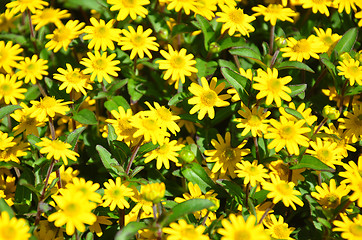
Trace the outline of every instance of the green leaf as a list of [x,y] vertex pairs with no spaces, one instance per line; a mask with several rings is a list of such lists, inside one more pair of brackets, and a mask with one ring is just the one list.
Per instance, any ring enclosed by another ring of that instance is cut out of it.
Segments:
[[4,212],[4,211],[8,213],[10,217],[10,218],[14,217],[14,213],[11,207],[7,204],[3,198],[0,198],[0,212]]
[[139,230],[146,228],[147,226],[145,223],[141,222],[131,222],[129,223],[119,231],[117,233],[114,239],[117,240],[128,240],[135,236]]
[[230,54],[240,56],[251,60],[257,63],[262,67],[265,69],[268,67],[261,61],[261,57],[259,53],[255,51],[251,48],[245,47],[241,47],[239,48],[234,48],[229,50]]
[[204,42],[205,50],[208,51],[209,51],[209,46],[211,41],[215,38],[215,34],[214,31],[211,26],[208,20],[206,19],[202,16],[198,14],[197,16],[196,14],[196,18],[200,26],[204,36]]
[[358,28],[351,28],[346,32],[338,42],[334,48],[333,51],[336,51],[338,54],[339,55],[343,53],[344,52],[350,52],[352,49],[357,39],[358,35]]
[[219,66],[221,67],[225,67],[230,69],[236,72],[240,72],[239,71],[233,62],[224,60],[223,59],[219,59],[218,62]]
[[41,140],[40,138],[32,134],[28,134],[30,135],[27,135],[28,142],[33,146],[39,149],[41,148],[39,147],[35,144],[41,141]]
[[292,97],[294,97],[300,94],[304,93],[307,87],[307,84],[299,84],[297,85],[287,85],[291,90],[292,91],[289,95]]
[[240,98],[244,103],[247,102],[248,94],[245,88],[249,80],[238,73],[230,69],[225,67],[221,67],[221,72],[224,77],[229,83],[229,84],[235,88],[238,93]]
[[71,133],[69,134],[65,142],[66,142],[72,145],[72,150],[74,150],[76,144],[81,134],[86,128],[87,127],[81,127],[76,129]]
[[170,211],[171,214],[166,216],[166,218],[160,223],[161,227],[166,226],[170,223],[175,221],[185,215],[189,214],[214,206],[214,205],[210,200],[206,199],[191,199],[180,203],[173,207]]
[[145,154],[155,149],[160,146],[158,144],[154,145],[152,142],[148,142],[148,143],[142,145],[139,149],[137,156],[137,158],[141,157]]
[[330,171],[331,169],[330,167],[315,157],[314,157],[310,155],[304,155],[298,164],[295,165],[290,167],[290,169],[294,169],[309,168],[315,170],[325,170]]
[[0,119],[4,118],[7,115],[11,113],[17,109],[23,108],[21,106],[17,105],[10,105],[0,108]]
[[336,67],[330,59],[330,58],[327,53],[322,53],[320,56],[320,58],[321,62],[325,65],[328,70],[332,75],[333,79],[335,75],[337,75],[336,71]]
[[98,122],[94,113],[88,109],[83,109],[77,113],[74,113],[73,117],[72,118],[78,122],[82,124],[94,125],[98,124]]
[[114,140],[113,142],[112,140],[112,145],[113,145],[117,148],[118,152],[120,155],[120,157],[123,162],[127,160],[130,155],[131,157],[131,151],[129,147],[126,143],[120,141]]
[[244,38],[236,37],[228,37],[221,40],[219,45],[220,47],[220,51],[233,47],[239,47],[245,44],[245,42]]
[[102,146],[101,145],[97,145],[96,148],[97,152],[98,152],[102,162],[104,166],[108,171],[111,176],[115,178],[119,176],[123,175],[125,174],[118,169],[120,168],[114,167],[119,165],[118,161],[116,159],[112,158],[111,153]]
[[213,75],[216,70],[218,66],[217,62],[213,61],[208,62],[202,59],[198,58],[196,58],[196,66],[195,66],[198,70],[197,74],[198,78],[205,77],[209,75]]
[[223,187],[231,196],[236,197],[237,200],[239,204],[242,204],[245,196],[244,192],[241,186],[242,185],[237,184],[234,182],[229,180],[222,179],[216,181],[221,184]]
[[109,112],[112,112],[110,111],[114,110],[118,111],[118,107],[121,106],[126,111],[128,109],[130,109],[130,106],[126,99],[121,96],[114,96],[112,99],[105,102],[104,105]]
[[290,69],[298,69],[307,71],[313,73],[315,73],[313,69],[312,69],[306,64],[301,62],[295,61],[284,61],[286,62],[282,62],[277,66],[275,67],[279,70]]
[[118,136],[117,135],[115,132],[115,131],[114,127],[111,124],[107,124],[108,131],[107,140],[109,145],[111,145],[111,142],[117,139]]
[[319,217],[318,216],[316,220],[323,225],[329,229],[331,229],[332,228],[331,223],[327,220],[323,218]]
[[169,106],[174,106],[186,99],[192,96],[192,93],[191,93],[187,91],[188,92],[182,92],[178,93],[171,98],[168,103]]
[[146,91],[142,89],[141,88],[141,87],[143,84],[134,79],[130,78],[128,81],[127,87],[129,95],[130,95],[132,100],[136,102],[144,95]]
[[294,109],[287,107],[284,108],[285,112],[297,118],[298,119],[304,119],[304,118],[300,112]]

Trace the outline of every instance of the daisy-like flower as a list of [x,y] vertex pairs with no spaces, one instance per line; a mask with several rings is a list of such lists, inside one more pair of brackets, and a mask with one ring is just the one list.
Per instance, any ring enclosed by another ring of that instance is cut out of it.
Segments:
[[339,128],[343,129],[347,129],[345,133],[348,138],[351,138],[352,143],[354,143],[358,141],[361,137],[362,133],[362,104],[354,104],[352,107],[352,111],[353,113],[346,111],[342,114],[347,118],[340,118],[339,117],[338,122],[340,122]]
[[281,99],[287,101],[291,101],[291,96],[287,94],[292,92],[289,87],[285,86],[288,82],[292,81],[292,77],[288,76],[280,78],[278,78],[278,70],[274,68],[272,69],[268,68],[266,72],[258,68],[257,74],[254,78],[255,83],[253,84],[253,88],[260,91],[255,98],[260,99],[266,97],[266,104],[271,105],[273,101],[276,103],[277,107],[281,107]]
[[263,136],[267,139],[273,139],[268,146],[269,149],[275,148],[275,152],[279,152],[285,145],[290,155],[291,154],[299,155],[299,145],[307,147],[309,146],[309,140],[306,136],[302,135],[311,131],[311,129],[307,127],[303,127],[305,120],[300,120],[296,122],[290,121],[284,116],[280,116],[280,122],[274,119],[270,120],[271,125],[268,129],[268,133]]
[[6,7],[10,9],[15,13],[21,12],[25,12],[28,8],[31,13],[34,13],[36,9],[42,9],[45,7],[43,6],[48,6],[49,4],[48,2],[41,0],[30,0],[32,1],[26,0],[16,0],[6,4]]
[[270,114],[271,113],[269,111],[265,111],[264,108],[259,107],[255,105],[253,106],[251,110],[246,106],[242,103],[241,104],[241,108],[242,109],[237,112],[244,118],[237,118],[236,121],[239,122],[236,126],[238,128],[244,128],[244,129],[241,134],[243,137],[251,131],[253,137],[260,136],[266,132],[268,125],[266,124],[270,121],[266,119]]
[[49,116],[49,117],[54,118],[56,112],[57,113],[63,115],[65,115],[67,111],[71,110],[70,109],[67,105],[73,102],[68,101],[70,102],[61,102],[64,100],[60,99],[58,100],[53,97],[45,96],[47,97],[45,97],[39,101],[35,101],[35,100],[29,102],[33,105],[33,106],[35,110],[34,111],[31,115],[31,117],[37,117],[39,121],[42,121]]
[[152,142],[153,144],[157,144],[157,143],[161,145],[164,143],[166,137],[169,137],[170,135],[165,127],[161,125],[161,123],[156,116],[152,115],[147,115],[143,112],[139,112],[131,118],[130,119],[130,124],[137,129],[135,133],[133,134],[133,138],[143,137],[145,142],[153,141]]
[[302,194],[298,191],[294,189],[295,184],[292,182],[288,182],[280,179],[278,175],[270,174],[271,182],[263,182],[262,186],[263,186],[264,191],[265,190],[271,191],[267,194],[267,198],[272,198],[274,204],[278,203],[281,200],[286,207],[292,206],[293,210],[297,210],[295,204],[302,206],[304,205],[303,201],[296,196],[296,195],[300,195]]
[[5,12],[0,14],[0,31],[10,32],[9,31],[9,30],[15,28],[14,20],[18,19],[19,15],[15,16],[16,13],[10,10],[11,9],[6,9]]
[[100,19],[98,23],[97,18],[91,17],[90,21],[93,26],[86,26],[83,31],[87,35],[83,36],[84,41],[85,40],[90,40],[88,47],[89,49],[93,49],[97,51],[100,49],[103,51],[106,51],[108,47],[110,50],[114,50],[115,48],[113,41],[118,41],[119,38],[121,33],[121,29],[113,28],[113,25],[115,21],[114,19],[110,20],[107,24],[104,20]]
[[71,150],[72,146],[68,143],[64,142],[60,140],[51,140],[47,138],[41,138],[41,142],[36,143],[37,146],[42,147],[40,150],[40,153],[45,154],[47,154],[47,159],[51,159],[53,156],[55,160],[59,160],[62,159],[65,165],[68,165],[68,158],[74,161],[77,161],[77,157],[79,157],[79,154]]
[[350,171],[346,174],[343,176],[348,178],[341,183],[348,181],[346,182],[350,181],[349,182],[348,186],[353,193],[352,194],[349,199],[349,200],[353,202],[356,201],[358,206],[361,207],[362,207],[362,191],[361,187],[362,183],[362,179],[361,172],[355,172],[357,171],[352,172]]
[[[15,140],[15,145],[11,147],[9,147],[4,150],[0,151],[0,162],[5,162],[12,161],[18,163],[20,163],[20,161],[19,157],[22,157],[27,155],[27,152],[29,144],[28,143],[20,142],[19,140]],[[0,140],[1,142],[1,138]]]
[[90,232],[94,233],[99,237],[101,237],[103,234],[102,229],[100,225],[100,224],[107,225],[112,225],[112,221],[109,220],[107,220],[111,218],[107,216],[96,216],[97,218],[97,220],[90,226],[89,227]]
[[132,50],[131,52],[130,59],[134,59],[136,55],[136,53],[140,59],[144,58],[144,57],[145,52],[147,56],[151,59],[152,59],[152,55],[149,50],[156,51],[158,51],[158,47],[159,45],[156,41],[155,43],[156,37],[150,36],[152,32],[151,28],[146,30],[147,31],[143,31],[143,26],[139,25],[137,28],[137,32],[132,26],[128,26],[129,31],[123,29],[122,33],[126,37],[120,37],[119,42],[118,44],[122,46],[121,50]]
[[[355,18],[358,19],[359,19],[358,26],[361,27],[362,27],[362,11],[358,11],[360,12],[355,13]],[[1,26],[0,28],[1,30]]]
[[164,60],[159,60],[155,62],[159,65],[159,69],[166,70],[163,79],[167,80],[171,77],[170,85],[176,82],[175,87],[177,90],[179,86],[179,79],[183,83],[185,83],[185,76],[191,76],[192,73],[196,73],[199,71],[195,67],[196,61],[194,58],[193,54],[186,54],[186,49],[183,48],[179,51],[173,49],[171,45],[168,45],[169,52],[162,50],[160,51],[161,55],[166,59]]
[[121,21],[123,20],[128,16],[129,16],[134,20],[135,20],[137,16],[142,16],[140,17],[145,18],[148,13],[148,10],[144,7],[142,6],[150,4],[150,0],[107,0],[107,3],[113,5],[110,9],[111,11],[115,11],[119,10],[119,12],[117,16],[117,21]]
[[82,73],[80,69],[78,68],[73,69],[71,65],[67,63],[66,65],[67,69],[59,68],[56,70],[61,74],[55,73],[54,75],[54,79],[61,81],[63,83],[59,86],[59,90],[62,90],[66,88],[66,92],[69,94],[73,89],[77,92],[80,92],[87,96],[87,93],[85,89],[91,90],[94,88],[90,84],[89,76]]
[[[306,122],[309,126],[312,126],[315,121],[317,121],[317,117],[316,116],[311,114],[312,110],[311,108],[306,108],[306,107],[305,103],[301,103],[297,109],[294,103],[295,102],[290,102],[288,106],[290,108],[294,110],[297,110],[302,116]],[[280,109],[279,107],[279,112],[289,120],[292,121],[297,121],[298,119],[294,116],[286,112],[285,108],[281,107]]]
[[64,48],[64,50],[67,50],[69,45],[73,39],[77,38],[82,32],[82,28],[86,25],[82,22],[81,23],[77,20],[69,20],[64,26],[62,25],[53,31],[53,33],[51,34],[46,35],[46,39],[52,39],[44,46],[49,50],[54,50],[52,51],[57,52],[62,48]]
[[144,185],[141,185],[141,189],[140,193],[143,198],[147,201],[155,203],[159,203],[161,200],[165,195],[165,189],[166,191],[165,185],[163,182],[159,183],[155,182],[157,183],[152,183]]
[[92,210],[96,208],[96,204],[87,200],[81,192],[74,192],[67,189],[60,189],[61,195],[52,195],[52,197],[56,203],[60,210],[48,216],[48,221],[53,222],[54,220],[54,225],[58,227],[62,227],[66,223],[66,232],[68,235],[72,235],[76,229],[81,232],[84,232],[86,229],[85,224],[92,225],[96,220],[96,215],[92,213]]
[[290,166],[282,160],[277,160],[271,162],[268,167],[270,169],[270,173],[273,174],[277,175],[279,176],[281,180],[287,181],[289,180],[291,174],[291,180],[296,186],[298,183],[298,181],[304,181],[305,179],[301,173],[305,171],[305,168],[298,169],[292,170],[288,167]]
[[5,149],[13,146],[16,145],[16,142],[13,142],[14,137],[8,137],[8,134],[1,131],[0,132],[0,150],[5,150]]
[[312,35],[307,38],[308,39],[303,39],[297,40],[290,36],[287,40],[287,47],[281,48],[280,51],[283,52],[282,56],[285,57],[289,57],[290,62],[291,61],[297,61],[302,62],[305,58],[307,61],[311,57],[318,59],[319,59],[319,55],[316,53],[320,53],[323,48],[323,42],[320,41],[316,36]]
[[20,123],[14,127],[13,130],[15,136],[23,132],[25,132],[26,136],[30,134],[32,134],[36,136],[40,136],[39,135],[37,127],[41,127],[45,125],[45,121],[40,121],[35,117],[31,117],[31,113],[32,114],[34,109],[28,107],[23,101],[20,105],[22,109],[15,110],[10,116],[16,121]]
[[3,68],[7,74],[12,72],[12,67],[16,67],[17,63],[16,61],[22,60],[24,58],[21,56],[16,56],[19,54],[24,51],[23,50],[19,44],[14,44],[14,46],[12,41],[8,41],[5,45],[5,41],[0,41],[0,69]]
[[198,14],[204,17],[208,20],[210,21],[215,17],[215,13],[214,13],[217,9],[216,3],[217,5],[217,0],[199,0],[197,1],[196,10],[197,8],[196,14]]
[[4,211],[2,211],[0,217],[0,239],[4,239],[25,240],[29,239],[31,236],[30,232],[29,234],[30,228],[25,219],[18,219],[14,217],[10,218],[8,212]]
[[356,81],[358,85],[362,85],[362,67],[359,61],[358,60],[350,59],[346,59],[348,60],[339,61],[339,66],[337,66],[337,68],[339,71],[338,75],[344,76],[345,78],[349,80],[350,85],[353,86]]
[[98,183],[94,183],[91,181],[87,181],[83,178],[79,178],[75,177],[72,179],[72,183],[69,183],[64,187],[71,192],[76,193],[80,192],[83,198],[84,196],[87,200],[92,201],[97,203],[101,203],[102,202],[100,193],[95,192],[99,189],[100,185]]
[[183,9],[187,15],[189,15],[191,11],[196,12],[197,12],[197,8],[198,2],[197,0],[168,0],[167,10],[175,9],[176,12],[180,12]]
[[34,15],[31,16],[32,22],[35,26],[35,30],[37,31],[42,27],[50,23],[56,24],[54,25],[59,28],[63,25],[61,21],[61,19],[69,18],[71,15],[67,10],[63,10],[57,9],[50,7],[51,8],[47,8],[35,11]]
[[179,144],[178,145],[177,140],[170,141],[170,139],[169,138],[165,138],[163,144],[158,147],[158,148],[147,153],[144,157],[146,157],[144,161],[146,163],[147,163],[155,159],[157,160],[156,168],[160,170],[163,164],[167,170],[168,168],[169,170],[170,166],[169,161],[172,161],[176,163],[179,162],[177,158],[179,154],[177,152],[181,150],[184,146],[183,144]]
[[271,25],[275,26],[277,21],[277,20],[284,21],[294,22],[295,21],[291,18],[296,16],[297,14],[296,12],[289,8],[284,8],[282,5],[278,4],[269,4],[268,7],[261,5],[252,8],[252,10],[257,13],[254,13],[253,16],[259,16],[263,15],[264,16],[264,20],[265,22],[270,21]]
[[337,136],[337,138],[326,138],[326,140],[334,142],[338,143],[337,144],[336,150],[338,151],[338,155],[339,154],[345,158],[348,156],[348,151],[355,152],[356,150],[356,148],[349,144],[351,143],[342,128],[336,128],[333,123],[329,123],[328,126],[329,127],[322,127],[322,129],[325,133]]
[[221,223],[222,223],[223,228],[219,228],[217,232],[222,235],[221,240],[239,240],[241,235],[244,239],[252,240],[269,240],[270,238],[266,232],[261,224],[256,225],[256,218],[254,215],[250,215],[245,221],[243,216],[241,215],[230,214],[228,219],[222,219]]
[[167,239],[172,240],[192,240],[196,239],[201,240],[208,240],[209,238],[208,236],[203,234],[203,231],[204,233],[206,227],[202,225],[200,225],[196,227],[192,224],[188,224],[183,218],[176,223],[175,222],[171,223],[170,223],[169,227],[163,228],[162,231],[167,234],[168,234]]
[[357,0],[333,0],[333,4],[334,6],[338,6],[338,12],[342,13],[344,11],[348,14],[350,14],[352,8],[355,13],[357,11],[356,4],[358,4],[359,1]]
[[312,196],[317,199],[318,203],[324,208],[329,208],[333,209],[337,208],[340,204],[341,202],[341,198],[345,196],[350,192],[350,191],[349,187],[348,189],[345,184],[341,184],[337,188],[335,179],[331,179],[329,183],[329,187],[327,183],[322,183],[321,186],[316,186],[315,188],[316,192],[311,192]]
[[201,82],[202,86],[195,83],[191,83],[190,87],[188,88],[191,93],[195,95],[195,96],[188,100],[188,104],[195,105],[190,111],[190,114],[193,114],[199,111],[198,116],[199,120],[203,119],[207,113],[210,119],[213,119],[215,116],[215,112],[214,107],[224,107],[230,105],[230,103],[224,100],[230,99],[230,95],[226,94],[218,95],[223,90],[225,86],[224,82],[217,86],[217,78],[213,77],[210,82],[210,86],[205,77],[201,77]]
[[342,238],[350,240],[354,240],[361,239],[362,233],[362,215],[358,214],[357,217],[353,218],[352,220],[346,215],[342,213],[340,215],[342,221],[338,220],[333,221],[333,224],[337,227],[333,228],[333,231],[338,232],[342,232],[341,234]]
[[348,164],[343,164],[343,166],[346,171],[343,171],[338,174],[340,176],[344,178],[346,178],[340,183],[343,184],[348,184],[352,182],[355,179],[359,177],[361,172],[362,172],[362,155],[360,155],[358,159],[358,163],[357,164],[353,161],[349,161]]
[[115,52],[107,57],[107,52],[103,52],[101,56],[100,51],[95,51],[94,55],[92,52],[87,52],[88,58],[84,58],[79,62],[87,68],[82,72],[85,74],[91,74],[90,80],[93,81],[97,77],[98,82],[102,82],[104,78],[109,84],[112,81],[109,75],[110,75],[117,78],[118,74],[116,71],[120,71],[121,70],[117,65],[121,62],[118,60],[113,60],[116,56]]
[[[65,186],[70,183],[72,183],[74,177],[76,177],[79,175],[79,171],[74,169],[70,167],[67,167],[65,170],[65,166],[63,163],[59,169],[59,170],[61,182],[61,186]],[[50,182],[51,182],[58,177],[56,171],[54,171],[50,174],[49,181]],[[57,183],[56,186],[58,186]]]
[[121,183],[121,178],[117,177],[115,182],[111,179],[104,183],[105,190],[104,191],[104,195],[103,197],[104,203],[101,205],[105,207],[109,207],[112,212],[116,207],[116,206],[121,209],[128,208],[130,207],[128,201],[124,198],[133,196],[134,194],[133,190],[125,185]]
[[265,231],[274,239],[292,240],[294,239],[290,237],[290,234],[296,229],[292,227],[289,228],[288,224],[284,222],[284,218],[281,216],[277,219],[275,215],[273,214],[272,213],[268,219],[270,221],[263,221],[264,225],[268,228]]
[[160,104],[156,102],[154,102],[154,108],[149,102],[145,102],[145,103],[150,109],[150,114],[154,114],[154,115],[161,123],[161,125],[165,127],[175,135],[177,134],[175,133],[180,131],[180,129],[178,125],[177,125],[175,121],[179,120],[181,118],[179,116],[173,115],[173,113],[168,109],[164,106],[160,106]]
[[0,74],[0,101],[2,100],[7,104],[17,105],[18,103],[17,99],[25,99],[25,96],[22,94],[28,91],[24,88],[20,88],[24,82],[20,81],[16,81],[17,79],[16,75],[5,74],[7,75]]
[[253,187],[257,185],[257,183],[261,183],[265,181],[265,178],[269,178],[269,175],[267,174],[268,170],[264,168],[263,164],[258,164],[257,160],[255,160],[251,163],[247,161],[242,160],[241,162],[236,164],[237,170],[234,170],[238,177],[243,178],[244,178],[244,185],[248,184],[249,182],[252,187]]
[[331,28],[327,28],[325,31],[321,28],[317,29],[319,28],[314,27],[315,33],[316,31],[317,36],[322,42],[324,44],[323,49],[321,52],[326,52],[330,55],[332,50],[334,47],[338,42],[342,36],[339,35],[335,33],[332,34],[332,30]]
[[338,150],[337,149],[337,143],[328,141],[323,141],[319,138],[318,137],[314,143],[314,141],[310,142],[310,146],[314,149],[313,150],[309,149],[306,150],[306,153],[308,153],[317,158],[327,165],[334,169],[335,169],[335,165],[341,165],[341,159],[344,157],[340,155]]
[[305,0],[300,3],[302,3],[302,7],[306,9],[312,8],[313,13],[315,14],[318,12],[327,16],[327,18],[330,14],[328,8],[329,6],[330,8],[333,4],[333,0]]
[[37,55],[33,55],[31,59],[27,57],[16,66],[19,70],[16,74],[16,76],[20,79],[26,78],[24,80],[25,83],[31,82],[32,84],[36,84],[37,79],[40,80],[42,79],[44,75],[48,75],[47,68],[48,70],[47,62],[48,64],[48,60],[40,59]]
[[214,139],[211,140],[211,144],[214,146],[215,150],[205,150],[204,154],[207,156],[206,161],[209,162],[215,162],[215,163],[211,171],[214,173],[220,172],[221,175],[225,175],[227,174],[233,178],[237,177],[236,176],[235,172],[234,172],[236,168],[236,164],[242,160],[242,157],[248,155],[251,151],[248,149],[241,149],[246,145],[246,140],[244,141],[235,148],[231,147],[231,136],[230,132],[226,132],[225,137],[225,142],[220,134],[217,134],[218,141]]
[[217,22],[221,22],[224,23],[221,30],[221,33],[224,33],[228,28],[228,35],[233,36],[236,31],[240,32],[244,37],[245,35],[249,37],[249,33],[255,31],[255,28],[249,23],[257,19],[253,16],[250,16],[244,13],[244,10],[239,8],[235,8],[234,6],[220,5],[222,12],[217,12],[216,14],[219,18],[216,19]]

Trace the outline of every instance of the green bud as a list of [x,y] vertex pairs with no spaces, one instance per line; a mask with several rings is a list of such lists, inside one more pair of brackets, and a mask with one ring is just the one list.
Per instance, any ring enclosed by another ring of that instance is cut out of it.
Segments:
[[166,29],[161,29],[158,33],[158,38],[161,40],[167,40],[169,36],[169,31]]
[[340,114],[339,110],[338,110],[334,107],[332,107],[328,105],[326,105],[323,109],[322,113],[323,117],[327,118],[331,120],[334,120],[339,118]]
[[349,60],[352,58],[348,52],[346,52],[342,53],[340,56],[339,54],[339,59],[340,61]]
[[210,45],[210,50],[208,50],[212,53],[219,53],[220,51],[220,45],[216,42],[212,42]]
[[287,46],[287,43],[286,38],[282,37],[277,37],[275,40],[275,44],[277,47],[278,48],[283,48]]
[[195,158],[195,156],[193,152],[192,153],[190,145],[188,145],[184,147],[183,148],[179,154],[179,156],[182,160],[183,162],[188,163],[192,162]]

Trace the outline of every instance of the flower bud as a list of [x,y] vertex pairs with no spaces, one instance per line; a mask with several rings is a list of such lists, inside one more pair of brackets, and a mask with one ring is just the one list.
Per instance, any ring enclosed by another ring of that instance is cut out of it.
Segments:
[[210,207],[209,206],[208,210],[213,212],[216,211],[218,210],[216,209],[218,209],[220,205],[220,201],[215,197],[211,197],[207,198],[209,200],[215,205]]
[[328,105],[326,105],[323,109],[322,113],[323,117],[327,118],[331,120],[334,120],[339,118],[340,114],[340,112],[334,107],[332,107]]
[[210,44],[210,50],[208,50],[212,53],[219,53],[220,51],[220,46],[217,42],[213,42],[211,43]]
[[142,197],[147,201],[153,202],[154,203],[158,203],[161,201],[165,194],[165,185],[162,181],[161,183],[153,183],[141,186],[141,190],[140,192]]
[[355,56],[355,60],[360,61],[358,62],[362,63],[362,51],[358,51],[360,52],[357,52]]
[[287,43],[286,38],[282,37],[277,37],[275,40],[275,44],[277,47],[278,48],[283,48],[287,46]]
[[340,61],[348,60],[352,59],[352,58],[348,52],[346,52],[342,53],[339,57]]
[[188,163],[192,162],[195,158],[195,156],[193,152],[192,153],[190,145],[186,145],[186,146],[182,148],[182,149],[179,153],[179,157],[181,158],[184,163]]

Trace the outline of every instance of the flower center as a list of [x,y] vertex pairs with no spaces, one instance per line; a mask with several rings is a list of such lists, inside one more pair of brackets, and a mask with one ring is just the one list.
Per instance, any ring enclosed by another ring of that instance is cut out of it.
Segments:
[[104,59],[100,58],[99,58],[95,60],[92,65],[93,65],[93,68],[97,70],[103,70],[107,67],[107,63]]
[[36,64],[32,63],[29,63],[26,67],[25,69],[29,71],[30,72],[34,71],[35,69],[36,71]]
[[290,234],[290,230],[288,228],[287,224],[283,223],[284,224],[277,224],[273,226],[273,232],[275,236],[279,239],[288,239]]
[[7,95],[10,90],[11,90],[11,86],[10,85],[5,83],[5,84],[0,85],[0,93],[3,95]]
[[134,8],[136,3],[134,2],[137,0],[122,0],[123,5],[127,8]]
[[244,240],[248,240],[252,238],[251,233],[250,235],[250,231],[246,230],[236,230],[234,233],[233,239]]
[[197,234],[198,236],[198,234],[192,226],[188,226],[183,229],[182,230],[180,235],[181,235],[183,239],[194,239]]
[[157,124],[156,120],[149,118],[147,119],[143,119],[142,123],[143,127],[149,131],[153,131],[157,129],[155,128],[158,128],[158,124]]
[[327,36],[322,37],[321,40],[328,45],[332,44],[333,42],[333,41],[331,37],[332,36],[325,35]]
[[58,140],[54,140],[51,145],[51,147],[54,149],[52,150],[64,151],[66,149],[63,142]]
[[82,79],[82,74],[79,72],[74,71],[69,73],[66,76],[67,81],[71,83],[79,83]]
[[135,35],[131,40],[131,41],[133,44],[134,45],[137,47],[144,46],[145,44],[145,38],[141,35]]
[[319,157],[323,159],[330,160],[328,159],[332,158],[331,150],[330,152],[329,150],[324,148],[324,149],[319,150],[317,154],[318,156]]
[[248,123],[250,126],[258,126],[262,123],[260,123],[261,121],[259,116],[255,115],[251,115],[249,120]]
[[57,42],[61,42],[67,40],[69,40],[69,38],[71,34],[71,33],[68,28],[64,27],[59,29],[58,29],[54,31],[54,35],[53,40]]
[[301,53],[306,52],[310,52],[310,44],[306,39],[302,39],[298,41],[295,46],[294,45],[292,49],[294,52]]
[[296,133],[295,134],[295,129],[291,126],[282,126],[280,130],[280,136],[284,139],[290,139],[294,137]]
[[105,36],[109,35],[108,32],[108,28],[104,26],[99,26],[101,27],[97,27],[95,30],[95,33],[96,37],[101,38],[105,37]]
[[16,236],[20,237],[17,235],[17,231],[13,226],[9,225],[5,226],[7,227],[3,226],[2,228],[2,232],[1,230],[0,235],[1,239],[14,239],[18,237]]
[[327,207],[334,208],[338,206],[340,202],[340,200],[338,196],[332,193],[326,195],[327,203]]
[[161,145],[158,150],[157,152],[161,155],[166,155],[169,151],[169,146],[166,144],[162,145]]
[[216,95],[215,91],[211,90],[208,90],[206,91],[200,96],[200,100],[203,105],[209,107],[210,107],[214,106],[217,99],[217,93]]
[[355,77],[359,76],[360,72],[361,72],[358,66],[350,66],[348,69],[348,73],[354,77]]
[[174,56],[176,57],[171,58],[170,63],[173,68],[176,68],[180,69],[184,68],[185,64],[185,61],[183,57],[179,56]]
[[37,123],[36,122],[35,118],[27,117],[25,119],[25,125],[29,126],[33,126]]
[[79,206],[77,204],[73,203],[69,203],[65,206],[64,210],[68,216],[76,216],[78,213]]
[[282,7],[276,4],[271,4],[266,10],[267,13],[271,14],[276,15],[280,14]]
[[275,93],[280,91],[282,86],[281,82],[279,78],[273,78],[269,79],[268,83],[268,87],[271,91]]
[[228,148],[225,149],[222,155],[227,161],[232,160],[235,158],[235,153],[233,149],[228,147]]
[[5,62],[7,59],[9,54],[7,50],[6,49],[2,49],[0,52],[0,62]]
[[117,199],[122,197],[123,195],[122,196],[122,191],[118,188],[117,188],[113,190],[111,195],[112,195],[113,198]]
[[230,11],[228,15],[231,21],[237,24],[242,24],[244,21],[244,15],[243,10],[239,9],[234,9],[236,10]]
[[43,99],[38,106],[39,108],[48,109],[46,108],[51,108],[55,106],[57,104],[55,98],[49,97],[47,96],[43,98]]
[[157,113],[159,118],[164,121],[171,121],[172,119],[172,114],[169,110],[164,107],[157,109]]
[[362,235],[362,225],[358,224],[354,224],[356,223],[352,224],[351,225],[349,228],[350,232],[355,236],[361,237]]
[[282,182],[276,185],[276,189],[280,194],[284,196],[288,196],[292,195],[292,193],[293,189],[291,188],[290,187],[288,183],[283,181]]

